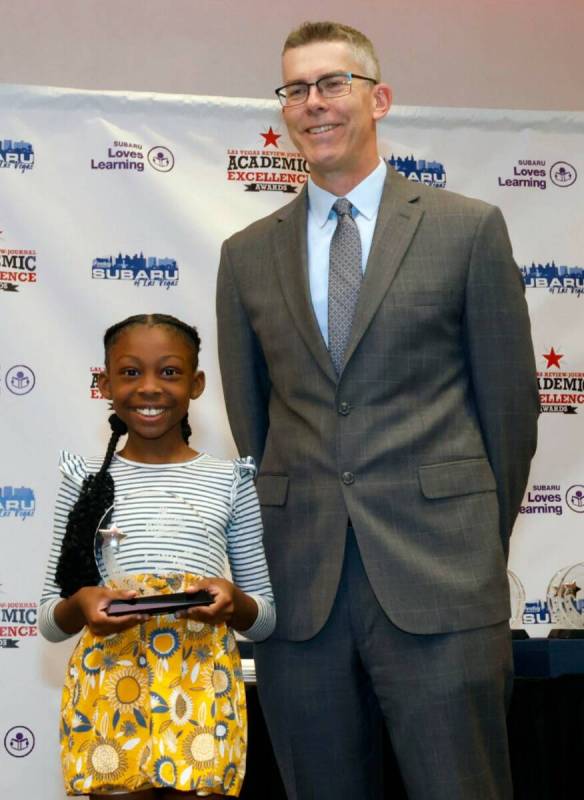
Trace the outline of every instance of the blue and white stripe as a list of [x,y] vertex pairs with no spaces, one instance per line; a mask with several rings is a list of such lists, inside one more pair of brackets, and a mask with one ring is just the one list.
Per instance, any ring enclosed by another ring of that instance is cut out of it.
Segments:
[[[227,577],[257,602],[259,616],[244,636],[257,641],[267,638],[275,626],[274,600],[263,545],[260,509],[253,481],[255,470],[252,459],[220,460],[205,453],[190,461],[174,464],[149,464],[133,462],[115,455],[109,469],[115,484],[114,508],[104,520],[103,528],[115,525],[125,533],[116,560],[120,568],[129,573],[183,571],[201,575]],[[60,464],[63,477],[56,501],[53,538],[40,606],[39,625],[42,634],[52,642],[69,638],[54,621],[54,608],[60,600],[60,590],[54,578],[69,512],[77,500],[82,482],[88,474],[97,472],[103,460],[99,458],[86,459],[62,450]]]

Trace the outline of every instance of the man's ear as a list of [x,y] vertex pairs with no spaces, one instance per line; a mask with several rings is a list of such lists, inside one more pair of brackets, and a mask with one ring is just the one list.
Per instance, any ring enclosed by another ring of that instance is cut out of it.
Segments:
[[203,392],[206,384],[206,379],[204,371],[197,371],[194,375],[193,380],[193,384],[190,396],[192,400],[193,399],[197,399]]
[[392,102],[392,91],[390,85],[383,83],[379,83],[373,87],[373,92],[372,92],[374,103],[373,114],[373,118],[377,120],[381,119],[387,115],[390,109]]
[[111,393],[109,377],[106,370],[98,375],[98,386],[100,391],[102,395],[105,399],[111,400]]

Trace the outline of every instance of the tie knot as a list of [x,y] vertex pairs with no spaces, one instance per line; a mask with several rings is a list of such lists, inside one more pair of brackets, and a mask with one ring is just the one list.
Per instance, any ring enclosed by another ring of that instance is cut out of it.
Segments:
[[352,206],[351,202],[346,198],[338,198],[333,205],[333,209],[336,213],[338,217],[351,214]]

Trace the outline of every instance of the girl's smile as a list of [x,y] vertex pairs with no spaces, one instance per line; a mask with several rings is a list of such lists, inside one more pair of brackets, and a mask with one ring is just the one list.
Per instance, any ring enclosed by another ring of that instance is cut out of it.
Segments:
[[143,416],[149,416],[151,417],[158,416],[164,412],[165,408],[151,407],[147,407],[145,408],[140,408],[136,409],[136,412]]

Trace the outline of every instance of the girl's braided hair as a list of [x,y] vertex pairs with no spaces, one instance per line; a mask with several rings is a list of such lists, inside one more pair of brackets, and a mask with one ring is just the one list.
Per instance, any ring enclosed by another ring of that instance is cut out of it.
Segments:
[[[69,514],[55,576],[56,583],[61,587],[61,597],[68,597],[83,587],[98,585],[101,579],[94,558],[94,538],[97,527],[106,512],[114,503],[114,482],[108,470],[119,440],[128,431],[125,424],[115,413],[108,417],[112,432],[103,462],[97,473],[88,475],[83,481],[78,499]],[[195,370],[197,366],[200,347],[200,340],[197,329],[172,316],[164,314],[143,314],[132,316],[108,328],[104,335],[105,360],[107,365],[109,351],[121,332],[130,326],[141,325],[152,327],[160,325],[167,326],[183,334],[192,348]],[[180,421],[183,440],[188,443],[191,433],[187,415]]]

